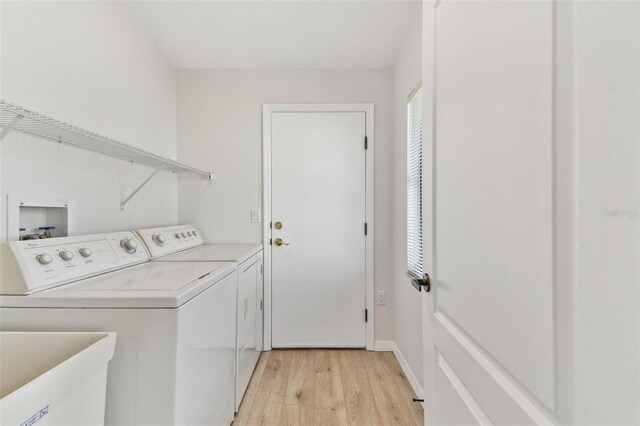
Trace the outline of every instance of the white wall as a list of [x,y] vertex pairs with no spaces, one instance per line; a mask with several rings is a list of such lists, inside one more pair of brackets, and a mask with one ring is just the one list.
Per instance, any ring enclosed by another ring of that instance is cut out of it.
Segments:
[[[217,175],[217,182],[205,182],[186,176],[179,179],[179,221],[192,223],[200,229],[205,239],[212,242],[262,242],[261,224],[250,223],[250,209],[262,209],[262,105],[266,103],[375,103],[375,222],[375,288],[389,290],[390,279],[391,237],[391,110],[392,70],[324,70],[320,71],[236,70],[178,70],[178,114],[179,160],[194,166],[215,171]],[[392,335],[390,306],[376,306],[376,340],[390,340]]]
[[397,58],[393,74],[393,192],[392,205],[393,240],[392,293],[390,298],[393,315],[393,338],[395,342],[421,386],[423,382],[422,337],[422,293],[418,293],[411,284],[407,272],[407,236],[406,232],[407,222],[407,189],[406,180],[407,152],[406,148],[407,132],[407,104],[408,96],[421,81],[422,73],[422,20],[419,13],[411,24],[411,29]]
[[[1,6],[2,57],[0,95],[5,100],[163,156],[175,158],[177,150],[175,72],[155,45],[122,7],[114,2],[14,2],[2,1]],[[12,192],[73,198],[77,203],[77,233],[88,233],[176,223],[177,217],[177,177],[168,173],[161,173],[131,201],[124,213],[119,210],[120,200],[152,171],[148,168],[14,132],[1,142],[1,159],[2,229],[6,228],[6,194]]]

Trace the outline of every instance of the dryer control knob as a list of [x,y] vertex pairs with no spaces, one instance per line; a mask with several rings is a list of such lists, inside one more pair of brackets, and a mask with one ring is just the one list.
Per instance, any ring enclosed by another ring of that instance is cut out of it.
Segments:
[[176,233],[175,236],[178,240],[179,239],[183,237],[182,236],[180,233]]
[[80,254],[84,257],[89,257],[92,255],[92,251],[88,248],[83,248],[79,249]]
[[165,242],[165,238],[160,234],[154,234],[152,237],[153,240],[157,245],[162,246]]
[[59,255],[64,261],[70,261],[74,256],[72,252],[67,250],[64,250],[60,252]]
[[193,233],[189,231],[188,233],[187,231],[188,236],[191,237],[193,236]]
[[52,258],[50,255],[46,254],[41,254],[37,256],[36,259],[39,263],[43,265],[47,265],[51,263],[53,259]]
[[181,233],[182,237],[185,237],[186,239],[187,235],[185,232],[183,232]]
[[120,243],[121,247],[127,252],[132,254],[136,252],[138,246],[136,241],[131,239],[124,239],[120,241]]
[[196,231],[195,230],[191,233],[193,233],[193,236],[197,236],[198,235]]

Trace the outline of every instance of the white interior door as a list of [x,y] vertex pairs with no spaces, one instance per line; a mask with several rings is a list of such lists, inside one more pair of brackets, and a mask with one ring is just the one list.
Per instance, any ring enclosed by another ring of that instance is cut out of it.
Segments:
[[[481,424],[487,422],[520,425],[542,422],[519,406],[516,395],[539,401],[542,406],[554,407],[553,255],[552,32],[552,6],[550,2],[445,2],[436,8],[435,84],[434,193],[434,256],[429,260],[437,287],[430,295],[434,304],[432,346],[434,367],[428,386],[436,386],[434,424],[450,424],[469,419]],[[500,387],[500,380],[507,380],[512,389],[506,391]]]
[[271,238],[272,343],[272,347],[364,347],[366,335],[365,313],[366,197],[364,140],[365,139],[365,112],[273,112],[271,116]]
[[425,180],[425,266],[432,276],[433,290],[424,296],[425,419],[427,424],[637,424],[640,420],[640,381],[638,285],[640,278],[640,61],[640,6],[639,2],[445,1],[425,3],[424,16]]

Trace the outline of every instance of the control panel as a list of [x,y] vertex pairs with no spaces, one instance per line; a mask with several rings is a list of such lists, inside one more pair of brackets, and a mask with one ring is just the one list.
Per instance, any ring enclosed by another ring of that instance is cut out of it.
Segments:
[[202,238],[198,231],[191,225],[179,225],[166,227],[136,230],[135,232],[145,245],[152,259],[171,254],[184,250],[202,245],[204,243]]
[[27,294],[108,272],[149,261],[149,257],[139,239],[133,232],[125,231],[115,233],[33,240],[18,241],[7,243],[3,253],[2,278],[0,282],[0,294]]

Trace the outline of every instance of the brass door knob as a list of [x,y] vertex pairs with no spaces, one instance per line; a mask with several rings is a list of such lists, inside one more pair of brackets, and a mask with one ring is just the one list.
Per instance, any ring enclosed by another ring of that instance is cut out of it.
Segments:
[[284,243],[281,238],[276,238],[274,241],[274,243],[276,246],[289,245],[289,243]]
[[277,229],[282,229],[283,225],[282,222],[275,222],[274,226],[276,230]]

